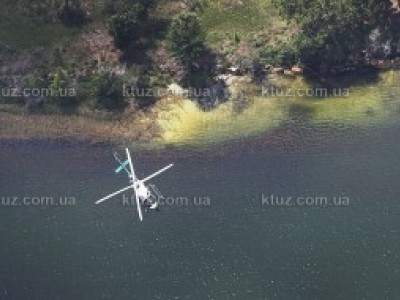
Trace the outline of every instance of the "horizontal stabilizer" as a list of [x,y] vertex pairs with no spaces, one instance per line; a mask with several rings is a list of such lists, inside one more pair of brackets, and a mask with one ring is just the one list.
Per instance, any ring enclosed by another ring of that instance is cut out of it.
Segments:
[[126,168],[126,167],[129,163],[129,160],[127,160],[121,164],[115,171],[115,173],[119,173]]

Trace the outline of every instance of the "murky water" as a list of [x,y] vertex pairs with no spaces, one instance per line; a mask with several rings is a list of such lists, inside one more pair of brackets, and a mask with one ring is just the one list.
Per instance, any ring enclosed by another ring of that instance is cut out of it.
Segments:
[[[209,148],[194,148],[170,147],[162,150],[132,151],[134,163],[141,177],[171,162],[175,162],[175,167],[153,181],[165,196],[171,199],[188,198],[188,203],[171,202],[162,206],[160,213],[147,213],[143,223],[139,222],[133,206],[125,205],[120,197],[95,207],[94,201],[108,193],[126,185],[127,178],[113,174],[114,164],[111,147],[59,142],[34,141],[28,142],[0,141],[0,190],[3,204],[0,208],[0,299],[250,299],[397,299],[399,294],[400,267],[400,193],[399,182],[400,124],[397,112],[384,105],[395,104],[399,95],[392,93],[377,97],[359,89],[360,100],[365,106],[340,110],[341,105],[348,107],[340,99],[311,104],[316,107],[311,119],[292,117],[270,127],[270,121],[260,121],[262,103],[254,112],[254,132],[245,138],[230,127],[244,125],[246,121],[232,122],[223,118],[207,119],[217,131],[202,131],[193,124],[190,134],[182,132],[171,145],[185,144],[189,136],[201,145],[206,138],[214,137],[220,141]],[[14,206],[4,201],[8,197],[19,199],[41,197],[73,199],[70,206],[26,205]],[[178,130],[186,121],[182,119],[173,130]],[[225,134],[230,129],[232,136]]]

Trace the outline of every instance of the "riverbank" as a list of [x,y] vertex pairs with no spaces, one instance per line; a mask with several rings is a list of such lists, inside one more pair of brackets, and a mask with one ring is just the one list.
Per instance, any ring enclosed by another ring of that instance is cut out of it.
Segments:
[[[0,109],[0,139],[67,139],[97,143],[128,144],[139,144],[153,147],[178,146],[188,146],[203,147],[260,135],[277,130],[287,124],[308,122],[315,125],[333,123],[345,126],[366,126],[395,120],[400,110],[398,82],[400,82],[400,71],[390,70],[351,78],[341,77],[329,80],[324,85],[311,83],[304,77],[277,76],[269,77],[265,84],[255,84],[250,78],[243,76],[231,77],[229,89],[232,94],[229,100],[208,111],[204,111],[194,101],[181,97],[169,97],[159,100],[150,110],[135,110],[118,115],[102,115],[101,113],[64,115],[60,114],[28,114],[20,110]],[[336,93],[324,96],[316,95],[311,96],[306,93],[328,91],[328,88]],[[274,92],[277,94],[269,94],[265,91]]]
[[87,141],[93,143],[128,144],[134,141],[145,143],[157,138],[159,135],[153,121],[154,117],[154,112],[127,114],[114,119],[110,119],[86,115],[36,114],[29,114],[21,112],[0,111],[0,139],[19,139],[23,140],[32,139],[62,139],[82,141]]
[[[293,124],[324,127],[336,124],[341,127],[366,127],[398,120],[398,115],[400,111],[399,89],[400,71],[388,70],[390,71],[368,73],[358,77],[351,76],[332,79],[316,84],[301,76],[293,77],[281,76],[270,78],[265,85],[258,85],[245,81],[235,89],[241,92],[238,97],[234,97],[209,112],[204,112],[192,102],[186,101],[170,104],[166,113],[162,114],[159,122],[162,134],[162,140],[166,144],[202,147],[227,141],[259,136],[267,133],[271,133],[289,124]],[[320,93],[326,93],[323,97]]]

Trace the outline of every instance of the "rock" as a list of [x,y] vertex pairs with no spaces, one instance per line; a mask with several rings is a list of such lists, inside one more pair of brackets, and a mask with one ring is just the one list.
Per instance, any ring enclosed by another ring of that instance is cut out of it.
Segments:
[[284,73],[284,69],[279,67],[275,68],[272,68],[272,73],[280,74]]
[[291,69],[291,71],[295,74],[302,74],[303,72],[303,68],[299,66],[293,66]]
[[268,64],[264,66],[264,69],[268,71],[269,71],[274,68],[273,67],[273,66],[269,64]]
[[230,74],[236,75],[240,75],[241,73],[241,71],[239,67],[230,67],[227,69]]
[[217,80],[221,80],[225,82],[227,82],[232,75],[226,74],[221,74],[216,77]]
[[227,74],[221,74],[216,77],[216,78],[218,81],[222,81],[224,82],[226,86],[231,86],[235,84],[243,78],[235,75]]
[[179,85],[175,83],[173,83],[169,85],[167,89],[170,95],[171,94],[177,96],[183,96],[188,91]]
[[391,65],[390,61],[381,59],[377,60],[372,60],[371,63],[374,67],[381,69],[386,69],[391,67]]
[[294,72],[293,72],[290,70],[284,70],[283,74],[284,72],[284,75],[293,77],[295,75]]

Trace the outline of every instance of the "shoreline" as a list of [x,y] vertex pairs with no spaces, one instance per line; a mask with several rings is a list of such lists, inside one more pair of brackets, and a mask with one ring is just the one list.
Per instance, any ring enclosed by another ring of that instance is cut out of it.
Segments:
[[29,114],[21,112],[10,112],[0,111],[0,140],[28,140],[35,139],[58,140],[69,140],[89,142],[95,144],[127,144],[133,141],[142,142],[148,142],[160,136],[152,122],[154,121],[148,116],[136,116],[132,114],[113,120],[99,119],[83,114],[66,115],[60,114]]
[[[207,132],[220,130],[220,127],[212,128],[218,126],[236,123],[243,118],[242,122],[249,123],[247,119],[253,117],[247,113],[258,113],[257,107],[250,109],[255,99],[248,103],[249,107],[245,105],[243,109],[232,115],[228,111],[234,111],[235,105],[240,105],[232,99],[228,99],[226,103],[206,112],[196,109],[193,102],[181,97],[169,97],[160,99],[153,107],[145,111],[133,109],[119,114],[106,113],[101,111],[89,112],[82,111],[74,114],[41,112],[35,113],[28,113],[21,106],[15,105],[0,104],[0,140],[61,140],[82,142],[94,144],[130,145],[136,144],[144,148],[159,148],[164,146],[168,147],[172,133],[175,137],[180,134],[191,139],[198,133],[190,130],[207,129]],[[357,110],[353,107],[342,107],[339,105],[330,107],[323,107],[325,102],[328,106],[330,101],[314,103],[306,103],[305,100],[297,99],[299,105],[313,105],[314,109],[319,107],[323,110],[332,109],[339,113],[344,109]],[[295,84],[295,87],[303,87],[304,76],[299,76],[297,81],[284,81],[287,76],[283,75],[273,75],[277,82],[273,83],[278,85]],[[236,76],[228,87],[234,91],[242,84],[247,84],[246,76]],[[360,103],[360,110],[377,106],[373,99],[372,103]],[[263,107],[273,102],[265,102],[259,108],[269,114],[274,107]],[[379,75],[376,83],[371,84],[379,90]],[[363,93],[355,94],[356,98],[364,97]],[[364,74],[354,76],[358,79],[362,79]],[[332,113],[326,110],[325,114],[332,117]],[[385,75],[385,71],[381,70],[378,74]],[[241,137],[246,138],[244,131]],[[395,79],[388,79],[385,81],[392,81]],[[178,140],[177,146],[182,141]],[[223,122],[226,118],[231,119]],[[341,97],[346,101],[346,97]],[[279,101],[275,104],[283,103]],[[289,102],[284,102],[289,106]],[[172,138],[172,147],[174,139]],[[187,145],[192,143],[188,141]]]

